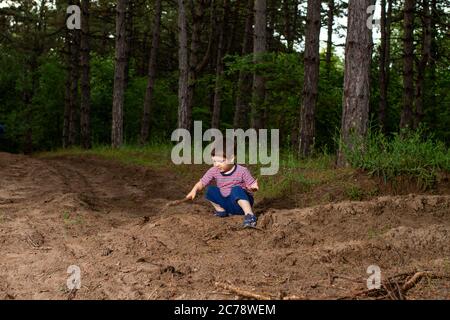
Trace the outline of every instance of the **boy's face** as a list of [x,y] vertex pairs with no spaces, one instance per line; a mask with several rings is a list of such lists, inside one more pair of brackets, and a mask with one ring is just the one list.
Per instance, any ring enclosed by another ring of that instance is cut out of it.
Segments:
[[222,156],[213,156],[212,158],[214,167],[220,168],[218,169],[222,172],[230,171],[229,170],[233,167],[234,163],[234,157],[230,159],[228,159]]

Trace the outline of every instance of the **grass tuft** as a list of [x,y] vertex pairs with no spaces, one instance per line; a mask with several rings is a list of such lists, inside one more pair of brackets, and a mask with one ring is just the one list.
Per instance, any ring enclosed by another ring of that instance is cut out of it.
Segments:
[[349,148],[343,147],[347,159],[351,165],[355,168],[363,169],[371,175],[382,177],[385,181],[390,180],[394,180],[398,177],[405,176],[414,178],[422,188],[427,189],[431,187],[435,184],[438,172],[443,171],[450,172],[450,151],[442,142],[433,140],[433,137],[426,137],[424,130],[422,128],[415,131],[404,131],[400,134],[396,134],[390,139],[380,132],[369,132],[367,136],[364,140],[358,139],[352,139],[353,148]]

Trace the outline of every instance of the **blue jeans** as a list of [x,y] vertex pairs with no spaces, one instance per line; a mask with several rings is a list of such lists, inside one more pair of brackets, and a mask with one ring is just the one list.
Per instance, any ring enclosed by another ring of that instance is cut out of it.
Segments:
[[253,206],[254,200],[253,196],[241,187],[237,186],[232,187],[231,192],[229,196],[225,197],[220,193],[220,189],[216,186],[208,186],[205,196],[206,199],[220,206],[224,209],[226,213],[234,215],[244,215],[245,213],[236,201],[240,200],[244,200],[249,201],[250,205]]

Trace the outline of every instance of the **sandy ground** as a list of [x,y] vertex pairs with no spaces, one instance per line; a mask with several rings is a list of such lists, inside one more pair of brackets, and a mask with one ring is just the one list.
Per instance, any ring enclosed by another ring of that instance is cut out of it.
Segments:
[[[277,209],[265,208],[259,211],[259,229],[241,229],[242,217],[215,218],[204,199],[167,208],[163,207],[168,201],[182,198],[190,188],[170,169],[159,170],[125,166],[92,157],[65,157],[45,159],[0,153],[0,299],[235,299],[245,297],[223,287],[224,283],[247,292],[278,299],[293,296],[308,299],[370,298],[450,299],[450,195],[425,195],[385,196],[362,202],[341,202],[306,208]],[[383,284],[390,283],[390,287],[366,293],[367,268],[372,264],[380,267]],[[81,273],[81,289],[72,291],[67,288],[68,268],[72,265],[79,266]],[[429,272],[408,288],[403,287],[418,270]]]

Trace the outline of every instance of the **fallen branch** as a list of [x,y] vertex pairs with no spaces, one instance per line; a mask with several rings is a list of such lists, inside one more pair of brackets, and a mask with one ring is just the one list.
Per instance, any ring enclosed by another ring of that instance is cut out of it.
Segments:
[[215,286],[218,287],[222,288],[229,291],[242,297],[254,299],[259,300],[275,300],[279,299],[284,300],[301,300],[308,299],[304,296],[293,295],[282,297],[277,297],[271,296],[267,294],[260,294],[251,292],[228,284],[217,282],[215,282]]
[[51,247],[33,247],[34,250],[39,250],[48,251],[54,249]]
[[304,296],[290,295],[292,296],[287,296],[282,298],[282,300],[303,300],[308,299]]
[[433,276],[433,274],[429,272],[416,272],[407,282],[406,281],[402,287],[403,294],[404,293],[405,293],[412,288],[418,283],[419,283],[421,279],[425,276]]
[[258,300],[273,300],[274,298],[268,295],[263,294],[259,294],[244,290],[234,286],[223,283],[217,282],[216,281],[214,286],[219,287],[232,292],[242,297],[250,298]]
[[404,273],[390,277],[385,281],[384,281],[379,289],[362,290],[355,292],[349,296],[342,297],[338,299],[356,299],[363,296],[370,297],[377,299],[383,299],[402,300],[406,299],[407,292],[416,286],[420,282],[422,278],[426,277],[433,278],[450,278],[450,276],[440,274],[436,274],[429,271],[419,271],[421,272],[409,273]]
[[191,200],[192,199],[187,198],[183,198],[183,199],[171,201],[165,204],[166,209],[168,207],[176,206],[185,202],[187,202]]

